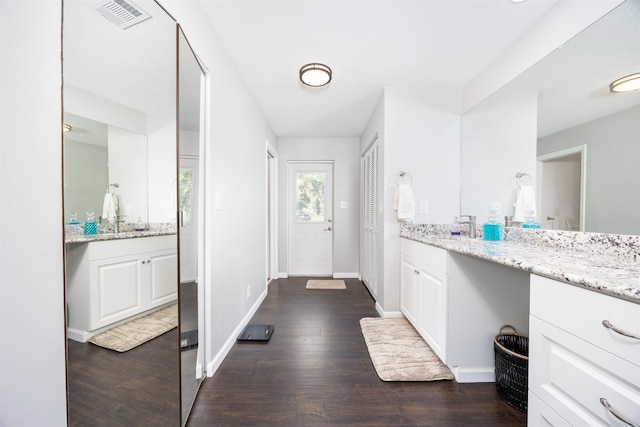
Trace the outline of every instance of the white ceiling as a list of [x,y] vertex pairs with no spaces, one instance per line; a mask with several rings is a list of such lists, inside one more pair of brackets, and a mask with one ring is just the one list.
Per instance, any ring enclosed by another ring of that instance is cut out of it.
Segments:
[[[556,4],[559,0],[533,0],[523,3],[513,3],[506,0],[208,0],[203,0],[202,5],[242,76],[277,136],[360,136],[384,87],[395,86],[423,88],[460,89]],[[333,68],[333,80],[328,86],[321,88],[306,88],[298,80],[299,67],[311,62],[321,62]]]

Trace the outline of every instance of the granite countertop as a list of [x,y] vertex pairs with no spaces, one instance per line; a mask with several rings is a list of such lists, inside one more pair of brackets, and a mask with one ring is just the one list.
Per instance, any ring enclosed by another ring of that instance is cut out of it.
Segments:
[[[454,252],[474,257],[525,271],[640,304],[640,254],[636,253],[637,247],[634,239],[631,249],[617,250],[620,245],[613,248],[610,240],[605,244],[600,240],[598,245],[589,245],[583,244],[576,248],[537,244],[530,241],[522,241],[522,237],[498,241],[485,241],[480,238],[474,239],[463,237],[459,240],[439,237],[437,234],[425,233],[423,229],[417,230],[411,226],[403,226],[400,236]],[[537,231],[529,236],[549,236],[543,231]],[[593,241],[593,233],[576,233],[580,235],[592,235],[588,237]],[[555,233],[554,238],[559,234]]]
[[144,231],[134,231],[134,224],[125,223],[122,227],[120,232],[116,233],[113,232],[113,225],[109,224],[100,224],[98,233],[93,235],[87,235],[83,234],[82,226],[76,225],[65,225],[65,243],[85,243],[97,241],[104,241],[126,239],[157,236],[172,235],[177,235],[176,225],[172,223],[160,223],[148,224]]

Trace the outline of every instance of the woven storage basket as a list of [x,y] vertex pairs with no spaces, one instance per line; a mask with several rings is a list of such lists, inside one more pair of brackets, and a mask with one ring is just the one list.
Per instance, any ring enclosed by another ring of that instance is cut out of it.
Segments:
[[[496,386],[498,393],[505,402],[517,409],[523,412],[527,413],[528,391],[528,336],[519,333],[512,325],[503,325],[498,333],[494,338],[495,368]],[[505,332],[505,329],[510,329],[514,332]]]

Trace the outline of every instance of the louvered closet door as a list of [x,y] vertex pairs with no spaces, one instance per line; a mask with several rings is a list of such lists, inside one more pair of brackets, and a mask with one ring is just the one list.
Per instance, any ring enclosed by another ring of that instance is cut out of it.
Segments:
[[379,239],[380,211],[379,206],[380,176],[380,151],[379,144],[374,141],[362,158],[361,176],[362,188],[362,232],[361,236],[362,256],[363,257],[362,264],[363,272],[362,277],[364,282],[374,296],[376,296],[378,283],[377,267],[379,250]]

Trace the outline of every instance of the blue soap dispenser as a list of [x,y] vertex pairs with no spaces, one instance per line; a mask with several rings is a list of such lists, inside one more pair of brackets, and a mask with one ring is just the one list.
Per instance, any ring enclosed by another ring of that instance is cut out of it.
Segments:
[[483,224],[483,240],[493,241],[497,241],[501,240],[502,232],[502,224],[498,223],[496,214],[495,210],[490,210],[487,221],[487,223]]

